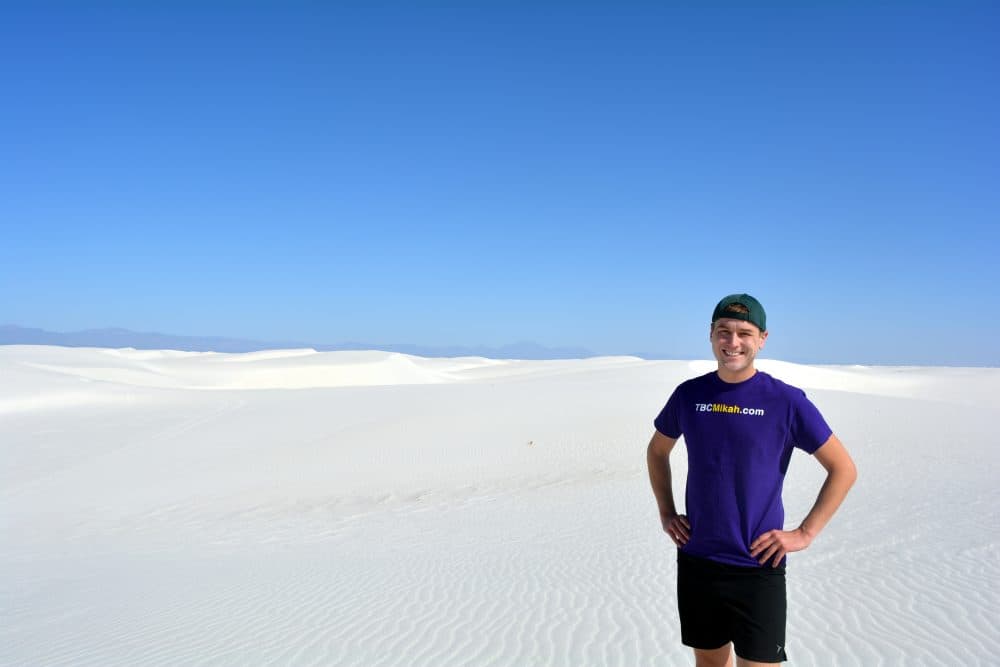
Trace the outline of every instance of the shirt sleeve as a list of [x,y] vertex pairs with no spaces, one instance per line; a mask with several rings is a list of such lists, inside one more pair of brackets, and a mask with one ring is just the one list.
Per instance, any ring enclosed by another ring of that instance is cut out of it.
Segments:
[[814,404],[808,399],[803,391],[798,390],[793,401],[792,427],[791,432],[794,445],[810,454],[812,454],[824,444],[832,434],[832,430],[828,425]]
[[676,439],[680,437],[682,433],[681,427],[679,421],[679,406],[682,400],[679,398],[680,388],[678,387],[673,393],[664,407],[654,421],[654,426],[657,431],[668,437]]

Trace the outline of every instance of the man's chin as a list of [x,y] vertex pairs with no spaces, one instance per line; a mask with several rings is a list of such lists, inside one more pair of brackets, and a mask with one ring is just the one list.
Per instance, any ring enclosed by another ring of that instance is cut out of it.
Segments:
[[752,365],[753,359],[746,357],[741,357],[737,359],[728,358],[720,361],[720,366],[728,371],[737,372],[745,370]]

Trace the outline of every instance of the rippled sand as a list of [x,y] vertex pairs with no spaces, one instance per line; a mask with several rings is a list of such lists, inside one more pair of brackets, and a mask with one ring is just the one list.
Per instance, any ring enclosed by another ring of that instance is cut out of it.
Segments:
[[[674,549],[659,527],[644,467],[653,418],[677,382],[713,368],[710,362],[651,362],[628,357],[544,362],[422,358],[379,352],[280,351],[238,354],[0,346],[0,665],[579,665],[690,664],[690,651],[681,646],[674,602]],[[1000,655],[1000,540],[995,425],[1000,417],[1000,371],[994,369],[811,367],[764,360],[760,368],[807,390],[856,459],[861,477],[839,513],[811,549],[790,557],[788,653],[795,665],[989,665]],[[818,463],[797,452],[784,491],[789,525],[809,509],[823,476]],[[673,460],[683,481],[683,447]]]

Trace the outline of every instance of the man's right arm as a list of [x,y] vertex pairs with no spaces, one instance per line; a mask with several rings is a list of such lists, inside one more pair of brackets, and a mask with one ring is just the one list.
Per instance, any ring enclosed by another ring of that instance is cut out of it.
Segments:
[[647,448],[647,463],[651,485],[655,496],[663,529],[679,547],[686,543],[690,536],[690,526],[686,516],[677,513],[672,490],[672,482],[669,455],[678,440],[664,435],[656,430]]

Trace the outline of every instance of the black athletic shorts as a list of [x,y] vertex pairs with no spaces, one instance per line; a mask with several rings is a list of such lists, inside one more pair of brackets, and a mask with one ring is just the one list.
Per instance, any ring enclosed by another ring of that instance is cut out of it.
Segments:
[[784,567],[745,567],[730,565],[688,555],[678,550],[678,603],[683,644],[698,649],[717,649],[733,641],[736,655],[748,660],[777,663],[788,659],[785,650],[786,596]]

